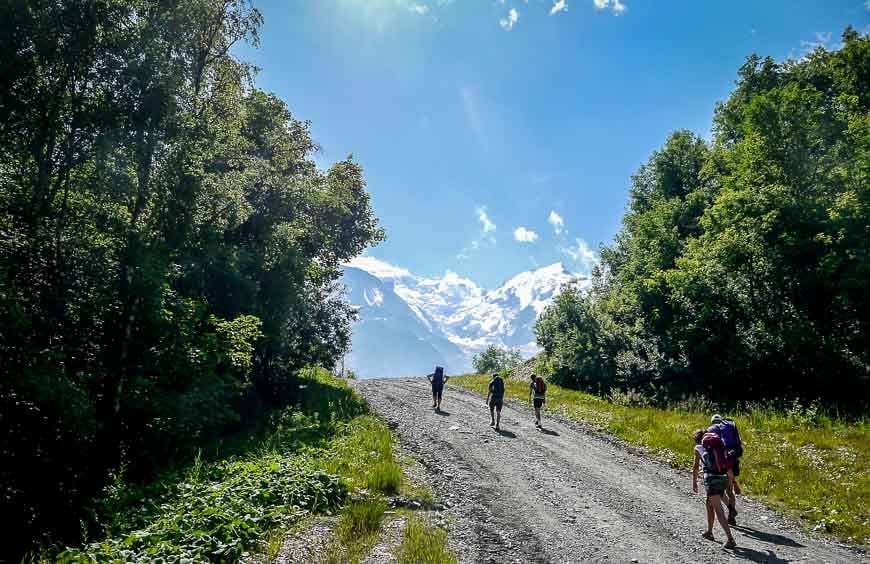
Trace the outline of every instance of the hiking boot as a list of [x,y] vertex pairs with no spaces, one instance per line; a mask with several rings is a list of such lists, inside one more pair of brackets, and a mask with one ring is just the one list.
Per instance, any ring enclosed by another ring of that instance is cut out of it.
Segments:
[[734,539],[732,539],[734,538],[730,539],[724,544],[724,548],[727,549],[733,549],[737,548],[737,545]]
[[714,541],[715,543],[715,539],[712,532],[703,532],[702,535],[703,538],[710,541]]
[[727,506],[728,510],[728,514],[727,521],[729,525],[734,526],[738,525],[737,524],[736,520],[737,512],[735,507],[731,505]]
[[735,517],[733,516],[729,516],[727,520],[727,522],[729,525],[730,526],[737,526],[737,522]]

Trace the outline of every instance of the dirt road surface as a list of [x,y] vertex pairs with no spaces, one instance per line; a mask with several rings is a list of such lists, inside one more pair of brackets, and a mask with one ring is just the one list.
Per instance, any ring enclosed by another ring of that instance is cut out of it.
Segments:
[[690,472],[675,470],[629,450],[574,423],[544,416],[544,431],[535,430],[531,409],[518,404],[504,405],[500,433],[489,427],[489,413],[483,397],[447,384],[441,414],[431,409],[431,397],[426,379],[359,380],[354,386],[399,433],[403,449],[423,464],[436,494],[444,505],[442,521],[449,532],[449,544],[462,562],[731,562],[741,560],[763,562],[866,562],[866,555],[797,532],[790,521],[754,502],[738,504],[740,527],[734,534],[739,547],[731,552],[721,547],[725,536],[717,524],[714,532],[718,542],[705,541],[700,535],[705,526],[703,495],[692,495]]

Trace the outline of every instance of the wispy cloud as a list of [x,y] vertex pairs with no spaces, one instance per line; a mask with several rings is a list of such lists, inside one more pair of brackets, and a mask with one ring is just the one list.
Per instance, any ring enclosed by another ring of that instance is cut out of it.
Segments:
[[470,87],[462,87],[461,94],[464,112],[467,120],[482,152],[489,153],[489,142],[477,107],[476,94]]
[[619,0],[593,0],[593,4],[597,10],[603,10],[610,8],[613,14],[617,16],[624,14],[627,10],[627,6]]
[[811,41],[807,40],[801,40],[800,44],[804,55],[814,50],[819,47],[827,48],[830,46],[832,37],[832,32],[815,32],[815,40]]
[[416,3],[409,6],[409,10],[416,13],[420,15],[426,15],[430,10],[429,6],[422,4]]
[[519,242],[526,243],[532,243],[536,241],[539,236],[535,231],[528,229],[524,226],[520,226],[515,229],[513,233],[514,239]]
[[565,227],[564,218],[559,214],[553,210],[551,210],[547,220],[549,224],[553,226],[556,235],[560,235],[564,233]]
[[487,210],[486,206],[478,206],[475,211],[480,228],[477,237],[462,249],[457,255],[457,259],[464,260],[470,258],[474,252],[485,246],[495,246],[496,242],[495,233],[497,229],[496,225],[489,216]]
[[594,250],[590,247],[586,241],[580,238],[575,238],[576,244],[573,246],[569,245],[562,248],[561,252],[572,259],[586,271],[589,272],[599,263],[599,259]]
[[483,234],[490,233],[496,231],[497,226],[489,217],[486,210],[486,206],[482,206],[477,208],[476,212],[480,223]]
[[519,12],[515,8],[511,8],[508,13],[505,17],[499,20],[499,24],[504,30],[509,31],[518,23],[519,17]]
[[567,4],[567,0],[556,0],[548,13],[551,15],[558,14],[556,13],[567,11],[568,7]]

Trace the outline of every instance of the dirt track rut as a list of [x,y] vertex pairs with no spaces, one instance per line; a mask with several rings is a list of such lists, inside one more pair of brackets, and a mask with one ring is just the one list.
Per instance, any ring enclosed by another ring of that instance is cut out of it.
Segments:
[[866,556],[822,540],[806,538],[778,514],[755,503],[742,503],[738,520],[741,526],[734,534],[739,546],[734,552],[722,549],[724,535],[719,527],[714,530],[718,543],[707,542],[699,536],[704,527],[703,498],[692,494],[690,476],[687,471],[677,471],[626,450],[574,424],[545,416],[543,432],[535,430],[531,410],[518,404],[505,404],[500,433],[489,427],[489,414],[482,396],[447,385],[440,415],[432,411],[428,381],[421,379],[360,380],[355,385],[372,407],[397,429],[404,449],[424,464],[437,495],[443,500],[450,544],[462,562],[570,562],[593,561],[636,562],[722,562],[740,560],[763,562],[866,562]]

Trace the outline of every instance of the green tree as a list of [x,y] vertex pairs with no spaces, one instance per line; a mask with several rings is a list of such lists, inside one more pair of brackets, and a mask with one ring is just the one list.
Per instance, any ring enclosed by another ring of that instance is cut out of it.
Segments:
[[483,351],[473,357],[472,364],[477,373],[492,373],[510,370],[521,364],[523,360],[519,350],[499,347],[495,345],[490,345]]

